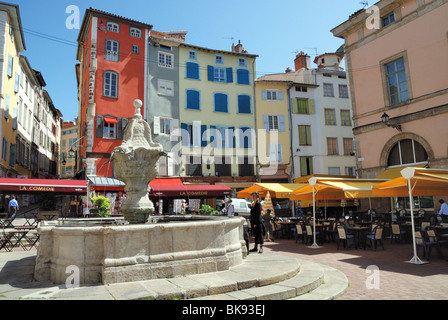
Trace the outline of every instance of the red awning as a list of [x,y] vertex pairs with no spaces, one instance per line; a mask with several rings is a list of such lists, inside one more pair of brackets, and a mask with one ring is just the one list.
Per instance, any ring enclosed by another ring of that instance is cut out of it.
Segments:
[[231,195],[232,193],[232,189],[224,185],[183,185],[181,186],[160,186],[153,188],[150,193],[150,196],[157,197],[215,197]]
[[62,194],[71,194],[75,195],[79,194],[81,195],[86,194],[87,188],[87,180],[67,180],[45,179],[22,179],[4,178],[0,178],[0,191],[4,191],[14,193],[30,194],[34,193],[51,192]]
[[104,120],[106,123],[111,124],[118,124],[118,120],[115,118],[106,118],[105,116]]

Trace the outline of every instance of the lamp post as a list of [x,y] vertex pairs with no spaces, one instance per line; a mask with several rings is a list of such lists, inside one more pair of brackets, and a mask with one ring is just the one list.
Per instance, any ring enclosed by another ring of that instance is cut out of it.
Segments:
[[388,114],[386,113],[384,113],[381,117],[382,122],[387,126],[390,127],[394,128],[401,132],[402,130],[402,128],[400,124],[390,124],[390,118]]

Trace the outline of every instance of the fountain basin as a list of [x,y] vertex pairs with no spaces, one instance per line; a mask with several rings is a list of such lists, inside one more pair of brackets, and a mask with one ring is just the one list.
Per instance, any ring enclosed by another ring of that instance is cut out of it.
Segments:
[[35,280],[49,280],[57,284],[64,284],[71,273],[66,273],[67,267],[76,266],[79,271],[80,284],[108,284],[169,278],[227,270],[231,267],[241,264],[247,253],[243,233],[244,218],[238,217],[193,218],[186,216],[183,221],[171,221],[165,217],[161,223],[139,225],[97,226],[82,226],[76,227],[51,225],[41,226],[39,230],[41,238],[36,260]]

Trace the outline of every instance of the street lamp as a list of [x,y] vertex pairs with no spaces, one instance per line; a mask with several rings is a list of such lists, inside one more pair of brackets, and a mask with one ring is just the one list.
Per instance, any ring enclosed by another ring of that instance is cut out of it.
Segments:
[[400,124],[390,124],[389,122],[390,118],[388,114],[386,113],[384,113],[381,117],[382,122],[387,126],[390,127],[394,128],[401,132],[402,130],[402,128]]

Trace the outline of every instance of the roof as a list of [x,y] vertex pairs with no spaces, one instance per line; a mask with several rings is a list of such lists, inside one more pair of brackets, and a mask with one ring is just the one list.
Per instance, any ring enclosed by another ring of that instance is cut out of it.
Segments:
[[[297,70],[299,71],[282,73],[272,74],[266,75],[256,79],[256,82],[278,82],[294,84],[299,84],[305,86],[312,86],[319,87],[315,83],[314,78],[311,72],[307,73],[303,70]],[[312,71],[312,69],[308,69],[310,70],[305,71]]]
[[325,53],[323,54],[322,54],[318,56],[316,56],[315,60],[314,58],[314,63],[318,64],[317,63],[319,58],[324,57],[322,56],[335,55],[341,58],[341,61],[344,57],[344,56],[340,54],[336,53]]
[[14,38],[16,39],[20,39],[20,41],[16,41],[16,42],[18,46],[18,52],[22,52],[26,50],[26,46],[22,26],[19,8],[19,5],[9,3],[1,2],[0,3],[0,10],[2,9],[6,9],[11,17],[12,20],[17,22],[17,26],[15,25],[13,26],[14,34]]
[[211,51],[212,52],[227,54],[239,56],[244,56],[256,58],[259,55],[251,54],[247,53],[235,52],[230,51],[213,49],[185,43],[181,43],[181,45],[179,46],[187,47],[199,50]]

